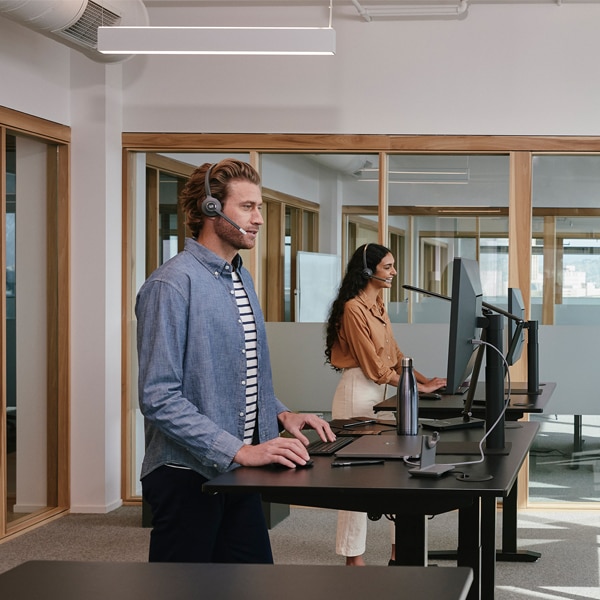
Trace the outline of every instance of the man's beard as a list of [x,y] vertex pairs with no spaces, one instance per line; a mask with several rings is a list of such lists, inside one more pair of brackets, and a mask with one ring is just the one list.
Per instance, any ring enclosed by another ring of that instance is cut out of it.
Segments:
[[216,218],[214,225],[214,230],[221,239],[235,248],[239,250],[244,249],[249,249],[253,248],[255,244],[255,240],[254,236],[245,235],[235,227],[222,218]]

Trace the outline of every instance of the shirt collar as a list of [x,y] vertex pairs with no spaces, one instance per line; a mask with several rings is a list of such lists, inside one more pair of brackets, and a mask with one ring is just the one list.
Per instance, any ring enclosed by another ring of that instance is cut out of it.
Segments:
[[357,297],[359,301],[365,305],[374,316],[381,317],[382,315],[382,309],[384,305],[383,301],[380,295],[377,296],[375,300],[373,300],[361,291]]
[[237,253],[231,264],[192,238],[186,238],[184,250],[189,252],[212,273],[225,273],[230,274],[234,270],[239,271],[243,264],[241,256]]

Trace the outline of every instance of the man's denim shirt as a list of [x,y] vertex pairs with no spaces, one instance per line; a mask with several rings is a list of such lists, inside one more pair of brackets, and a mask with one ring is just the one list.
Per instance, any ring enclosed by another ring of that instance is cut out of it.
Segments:
[[[246,407],[246,364],[244,332],[234,294],[231,265],[192,239],[187,238],[184,250],[157,269],[141,287],[136,302],[138,359],[139,363],[139,402],[145,421],[146,450],[140,477],[167,463],[188,466],[208,479],[231,468],[233,457],[242,446]],[[240,256],[234,262],[248,295],[257,325],[258,379],[258,434],[260,443],[279,435],[278,414],[288,410],[274,395],[264,320],[249,272],[243,267]]]

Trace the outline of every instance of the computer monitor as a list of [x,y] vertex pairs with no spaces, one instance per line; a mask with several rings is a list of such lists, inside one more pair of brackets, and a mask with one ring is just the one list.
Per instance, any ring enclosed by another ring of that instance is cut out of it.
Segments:
[[525,334],[524,330],[525,320],[525,307],[521,291],[517,288],[508,288],[508,312],[520,319],[520,321],[516,321],[510,317],[508,320],[508,349],[506,357],[508,365],[512,366],[520,359],[525,342]]
[[455,394],[463,382],[469,378],[475,365],[478,346],[472,343],[472,339],[479,339],[481,330],[479,319],[482,315],[482,290],[478,262],[472,259],[460,258],[455,258],[453,263],[451,307],[449,335],[446,393]]

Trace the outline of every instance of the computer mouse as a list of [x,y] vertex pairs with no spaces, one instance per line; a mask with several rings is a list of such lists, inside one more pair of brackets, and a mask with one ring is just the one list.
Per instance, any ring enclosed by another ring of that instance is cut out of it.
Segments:
[[284,465],[277,463],[271,463],[268,467],[278,471],[283,471],[283,470],[287,471],[295,469],[304,469],[309,468],[314,466],[313,460],[309,459],[304,465],[296,464],[295,467],[288,467]]

